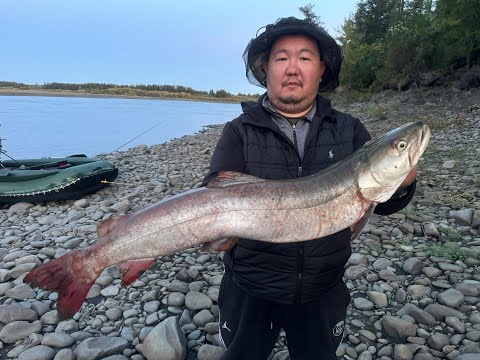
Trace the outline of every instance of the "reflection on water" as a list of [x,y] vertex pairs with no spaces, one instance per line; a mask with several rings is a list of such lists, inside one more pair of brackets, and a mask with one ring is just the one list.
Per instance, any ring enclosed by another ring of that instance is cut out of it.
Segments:
[[31,96],[0,96],[0,138],[7,139],[2,142],[3,148],[11,157],[21,159],[28,158],[64,156],[82,153],[91,156],[102,153],[109,153],[149,129],[155,127],[121,149],[122,150],[142,144],[151,145],[165,142],[181,136],[198,132],[205,125],[224,123],[238,116],[241,111],[240,104],[229,104],[168,100],[156,100],[105,98],[82,98]]

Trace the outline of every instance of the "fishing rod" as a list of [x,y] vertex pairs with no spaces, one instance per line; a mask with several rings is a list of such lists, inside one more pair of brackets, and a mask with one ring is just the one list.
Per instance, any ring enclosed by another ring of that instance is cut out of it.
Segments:
[[166,120],[166,118],[155,125],[138,135],[122,145],[111,152],[110,151],[109,155],[115,152],[126,145],[130,143],[141,136],[158,126],[165,122]]
[[[3,150],[2,145],[2,140],[8,140],[0,137],[0,168],[5,168],[3,164],[2,163],[1,157],[2,153],[4,155],[13,161],[21,166],[23,166],[23,164],[22,164],[7,154],[6,150]],[[0,125],[1,127],[1,123]]]

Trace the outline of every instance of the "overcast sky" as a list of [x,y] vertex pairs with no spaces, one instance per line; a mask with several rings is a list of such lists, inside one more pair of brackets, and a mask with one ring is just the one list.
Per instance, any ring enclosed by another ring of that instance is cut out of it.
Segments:
[[197,90],[223,89],[233,93],[261,93],[263,89],[249,84],[245,77],[242,55],[249,40],[254,37],[258,29],[281,17],[292,16],[302,17],[298,7],[311,3],[315,5],[314,10],[321,18],[327,29],[335,38],[345,19],[355,12],[357,0],[316,1],[276,0],[243,0],[239,1],[213,0],[193,1],[125,0],[0,0],[0,80],[20,82],[31,84],[49,82],[83,83],[90,82],[125,84],[165,84],[189,86]]

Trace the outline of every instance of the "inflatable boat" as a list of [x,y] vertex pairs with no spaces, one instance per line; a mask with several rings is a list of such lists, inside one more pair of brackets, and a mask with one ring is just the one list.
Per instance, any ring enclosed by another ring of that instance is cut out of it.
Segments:
[[0,161],[0,204],[23,202],[38,203],[52,201],[60,201],[80,198],[96,191],[106,186],[118,176],[118,169],[110,162],[88,157],[84,155],[74,155],[63,158],[47,158],[16,160],[6,160]]

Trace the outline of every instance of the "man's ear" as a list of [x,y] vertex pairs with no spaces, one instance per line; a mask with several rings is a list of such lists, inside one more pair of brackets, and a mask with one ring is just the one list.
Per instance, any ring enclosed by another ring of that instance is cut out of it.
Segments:
[[266,75],[268,67],[268,63],[266,62],[265,61],[262,65],[263,70],[265,73]]
[[321,61],[320,65],[321,71],[321,77],[322,77],[325,71],[326,67],[326,65],[324,61]]

